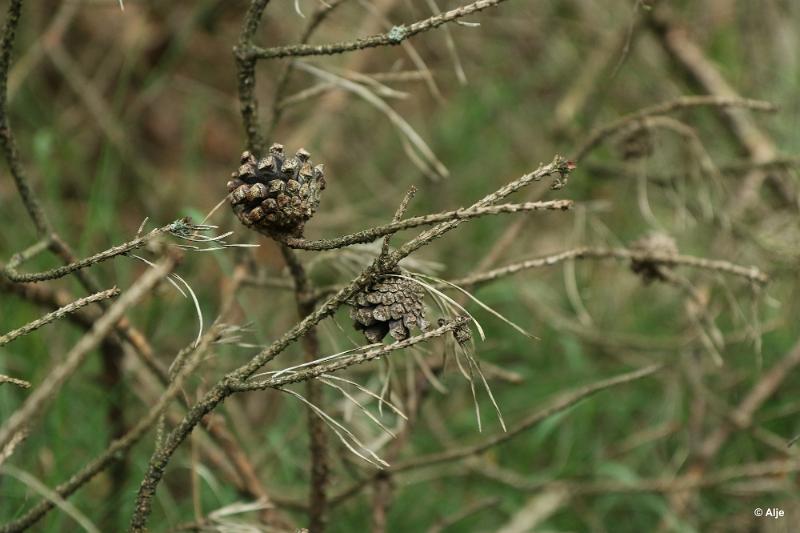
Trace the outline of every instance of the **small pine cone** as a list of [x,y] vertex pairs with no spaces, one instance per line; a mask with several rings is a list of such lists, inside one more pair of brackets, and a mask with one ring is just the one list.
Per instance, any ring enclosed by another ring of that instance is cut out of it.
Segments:
[[[678,255],[679,251],[675,240],[670,236],[662,232],[653,232],[633,242],[630,248],[634,251],[643,252],[656,255],[673,256]],[[635,259],[631,261],[631,270],[642,277],[645,283],[663,280],[667,277],[663,273],[671,267],[649,260],[637,260]]]
[[429,328],[429,323],[425,320],[424,297],[424,290],[416,283],[407,279],[392,276],[388,276],[373,283],[354,296],[350,304],[352,308],[350,314],[356,330],[362,331],[368,340],[373,343],[381,342],[388,332],[397,342],[409,338],[412,326],[424,331]]
[[259,160],[249,152],[245,151],[241,157],[241,165],[227,185],[233,210],[244,225],[268,233],[288,234],[301,237],[304,225],[314,214],[319,204],[321,191],[326,187],[323,165],[313,166],[308,152],[303,149],[298,150],[294,157],[285,157],[282,144],[273,144],[269,150],[269,155]]
[[629,161],[636,160],[648,157],[652,154],[655,148],[653,136],[649,129],[638,129],[623,137],[619,143],[617,148],[623,160]]

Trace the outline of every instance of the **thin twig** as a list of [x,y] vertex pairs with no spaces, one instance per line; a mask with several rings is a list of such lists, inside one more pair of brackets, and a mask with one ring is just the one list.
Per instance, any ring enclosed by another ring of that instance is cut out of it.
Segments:
[[[314,410],[324,410],[322,387],[316,380],[309,380],[306,384],[306,399],[308,403],[307,420],[309,436],[310,467],[309,518],[309,530],[321,533],[325,530],[327,518],[327,488],[329,469],[328,463],[327,438],[324,421]],[[295,299],[300,319],[314,311],[314,300],[310,298],[313,291],[310,280],[302,263],[293,250],[283,245],[281,251],[294,281]],[[312,361],[319,357],[320,344],[316,328],[311,328],[302,339],[306,361]]]
[[[463,220],[450,220],[439,224],[425,231],[390,254],[380,262],[374,262],[367,267],[346,286],[330,297],[311,313],[245,364],[221,378],[186,414],[181,422],[168,436],[162,449],[153,454],[138,492],[130,529],[134,532],[145,531],[147,522],[152,509],[152,499],[172,455],[202,419],[235,391],[235,385],[248,378],[280,354],[290,345],[306,334],[325,318],[332,315],[337,309],[378,276],[390,272],[401,260],[420,248],[434,241],[460,225]],[[557,155],[552,162],[507,184],[473,204],[472,208],[479,208],[494,204],[511,194],[547,176],[556,176],[556,187],[564,184],[574,165]]]
[[663,364],[656,364],[594,383],[563,395],[544,408],[528,416],[521,421],[509,428],[507,432],[495,435],[476,444],[419,457],[394,465],[390,469],[394,473],[452,461],[479,454],[497,445],[507,441],[524,431],[565,410],[582,400],[603,390],[623,384],[632,382],[654,374],[663,368]]
[[290,384],[311,380],[322,375],[335,372],[356,365],[371,361],[384,356],[388,354],[443,335],[466,324],[470,320],[464,316],[458,318],[442,326],[419,335],[410,337],[404,340],[362,352],[337,358],[331,361],[305,367],[299,370],[288,373],[281,373],[268,379],[256,381],[244,381],[232,384],[231,388],[237,392],[261,390],[280,388]]
[[553,201],[529,202],[518,204],[505,204],[472,208],[466,208],[445,212],[419,216],[398,221],[332,239],[310,240],[301,238],[287,237],[280,239],[283,243],[292,248],[318,251],[336,249],[352,245],[372,242],[384,236],[390,235],[402,230],[453,220],[466,220],[483,216],[541,210],[569,210],[573,205],[572,200],[551,200]]
[[8,118],[7,109],[7,92],[8,76],[17,28],[21,17],[22,0],[10,0],[8,7],[7,16],[0,45],[0,147],[3,151],[11,174],[24,204],[40,236],[45,236],[52,233],[52,227],[30,185],[24,170],[20,161],[20,157]]
[[350,41],[318,45],[303,44],[265,48],[250,46],[243,55],[249,59],[261,59],[338,54],[351,51],[383,46],[391,46],[398,45],[410,37],[435,28],[447,23],[500,4],[507,0],[480,0],[408,25],[395,26],[388,32]]
[[[26,428],[23,428],[16,433],[14,435],[6,446],[0,449],[0,467],[10,457],[11,457],[16,449],[28,436],[28,432]],[[25,388],[30,387],[29,383],[25,382],[28,386],[20,385]],[[8,378],[14,382],[23,380],[16,380],[13,378]],[[0,383],[3,383],[2,378],[0,378]],[[1,376],[4,378],[7,376]]]
[[[513,438],[522,432],[535,426],[555,415],[566,410],[584,399],[606,389],[638,380],[651,375],[662,369],[664,365],[656,364],[594,383],[560,395],[543,408],[529,415],[519,422],[510,427],[507,432],[490,437],[476,444],[418,457],[391,466],[386,469],[393,474],[453,461],[477,455],[493,447],[503,443]],[[343,490],[331,500],[338,504],[354,495],[372,479],[366,478]]]
[[134,305],[176,266],[177,259],[174,255],[170,255],[155,267],[145,272],[134,285],[119,298],[115,304],[111,306],[105,314],[96,321],[91,331],[81,338],[58,365],[54,368],[25,401],[0,427],[0,450],[6,445],[14,434],[24,425],[29,424],[32,419],[42,411],[45,406],[59,391],[64,383],[80,366],[92,350],[97,347],[113,328],[115,324],[124,314],[126,310]]
[[455,513],[440,520],[428,529],[428,533],[440,533],[455,524],[471,516],[487,509],[497,507],[503,500],[498,497],[487,497],[475,501],[466,505],[462,508],[456,511]]
[[0,373],[0,384],[9,383],[20,387],[26,389],[31,387],[31,383],[25,380],[20,379],[1,374]]
[[[400,221],[406,212],[411,201],[416,194],[417,190],[415,186],[412,185],[404,197],[397,209],[392,219],[392,223],[396,223]],[[392,234],[387,234],[384,238],[382,243],[380,255],[381,258],[386,257],[389,253]]]
[[[738,98],[737,92],[725,78],[715,63],[708,58],[704,52],[684,29],[679,26],[673,18],[667,4],[660,4],[657,8],[649,11],[648,23],[663,49],[682,71],[689,81],[711,95],[726,98]],[[750,115],[742,110],[726,108],[716,108],[717,114],[736,141],[747,153],[753,162],[758,163],[774,159],[777,154],[777,148],[774,142],[755,122]],[[739,188],[738,192],[727,207],[731,217],[736,218],[758,199],[757,192],[765,179],[780,199],[787,205],[796,205],[796,195],[790,183],[781,179],[779,175],[756,168],[747,174]]]
[[64,266],[37,273],[18,273],[17,268],[27,258],[25,254],[14,254],[4,270],[5,275],[12,281],[19,283],[36,282],[60,278],[78,270],[83,269],[142,247],[151,240],[161,235],[178,231],[187,223],[183,219],[159,228],[155,229],[144,235],[122,244],[115,246],[84,259],[73,262]]
[[659,254],[622,248],[580,247],[543,257],[529,260],[450,281],[450,283],[463,287],[488,282],[529,269],[551,266],[572,259],[604,259],[611,258],[623,260],[643,261],[666,265],[683,266],[719,272],[742,277],[749,281],[761,284],[766,284],[769,280],[767,275],[754,266],[748,267],[737,265],[727,261],[684,255]]
[[7,344],[17,338],[27,334],[49,323],[59,319],[97,301],[109,299],[118,296],[121,291],[115,287],[114,288],[79,299],[61,308],[4,335],[0,337],[0,346]]
[[[66,481],[55,488],[54,492],[62,498],[68,497],[109,466],[138,442],[155,423],[167,407],[180,393],[185,380],[202,360],[203,356],[225,326],[219,319],[203,336],[199,343],[193,343],[181,351],[186,353],[185,363],[175,375],[171,383],[145,415],[123,436],[113,441],[109,447]],[[6,533],[25,530],[33,525],[56,505],[49,499],[43,499],[23,516],[0,527],[0,532]]]
[[769,102],[735,97],[713,96],[687,96],[642,109],[624,116],[604,126],[595,129],[583,142],[576,151],[575,160],[580,161],[585,157],[587,153],[616,132],[635,122],[651,116],[667,114],[679,110],[696,107],[715,107],[719,108],[742,107],[765,112],[773,112],[777,110],[776,106]]
[[255,86],[256,82],[255,69],[256,60],[250,57],[246,52],[253,46],[252,41],[259,26],[265,9],[270,0],[252,0],[245,16],[240,34],[238,43],[234,49],[234,55],[237,67],[238,91],[240,106],[240,110],[247,140],[248,149],[257,155],[263,152],[264,140],[259,127],[258,104],[255,94]]
[[[287,106],[285,96],[294,67],[294,63],[290,61],[285,66],[281,73],[275,86],[275,90],[272,107],[272,115],[268,131],[267,138],[271,138],[275,130],[283,115],[283,112]],[[309,21],[299,40],[299,44],[306,44],[325,19],[338,7],[346,0],[330,0],[318,7],[311,16]]]

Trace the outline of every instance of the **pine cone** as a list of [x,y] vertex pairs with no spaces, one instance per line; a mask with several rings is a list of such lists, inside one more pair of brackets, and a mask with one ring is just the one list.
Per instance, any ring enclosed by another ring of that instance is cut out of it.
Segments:
[[355,329],[362,331],[368,340],[373,343],[381,342],[388,332],[397,342],[410,337],[410,329],[415,326],[423,331],[429,329],[429,323],[425,320],[424,299],[424,290],[414,281],[392,276],[388,276],[373,283],[355,296],[350,303],[352,307],[350,315],[353,320]]
[[[662,232],[653,232],[633,242],[630,248],[635,251],[645,252],[650,254],[672,256],[678,255],[679,251],[675,240],[670,236]],[[649,283],[653,281],[664,280],[666,276],[663,273],[671,267],[649,260],[639,260],[633,259],[631,262],[631,270],[635,273],[641,275],[645,283]]]
[[269,150],[269,155],[259,160],[246,150],[242,155],[239,170],[233,174],[227,185],[233,210],[244,225],[268,233],[288,234],[301,237],[304,225],[314,214],[319,204],[321,191],[325,188],[323,165],[313,166],[308,152],[303,149],[298,150],[294,157],[285,157],[282,144],[273,144]]
[[655,147],[653,136],[650,130],[646,129],[638,129],[623,137],[617,147],[621,157],[627,161],[636,160],[648,157],[653,154]]

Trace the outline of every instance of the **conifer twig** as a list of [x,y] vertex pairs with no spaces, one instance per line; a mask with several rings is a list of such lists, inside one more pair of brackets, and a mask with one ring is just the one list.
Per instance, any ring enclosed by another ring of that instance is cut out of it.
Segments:
[[114,288],[79,299],[19,328],[12,331],[4,335],[0,336],[0,346],[7,344],[17,338],[27,334],[45,325],[57,320],[86,306],[99,301],[109,299],[118,296],[121,291],[115,287]]
[[407,39],[420,33],[434,29],[442,25],[505,2],[507,0],[480,0],[407,25],[394,26],[389,32],[370,36],[355,40],[319,45],[300,44],[267,48],[263,48],[253,45],[244,50],[242,56],[250,60],[322,55],[332,55],[369,48],[398,45]]
[[744,278],[751,282],[762,284],[769,282],[769,277],[755,266],[746,267],[722,260],[717,260],[685,255],[657,254],[650,252],[620,248],[586,247],[579,247],[539,258],[532,259],[484,272],[453,280],[449,282],[459,286],[471,286],[491,281],[529,269],[551,266],[572,259],[606,259],[610,258],[624,260],[645,261],[665,265],[683,266],[700,269],[715,271]]
[[42,382],[35,387],[34,391],[17,410],[8,417],[0,428],[0,450],[4,447],[15,433],[24,425],[29,424],[32,419],[42,411],[45,406],[59,391],[68,378],[77,370],[92,350],[97,347],[128,309],[135,304],[175,267],[177,260],[176,255],[170,255],[155,267],[146,271],[132,287],[126,291],[108,311],[95,322],[91,330],[80,339],[59,364],[55,366]]
[[668,114],[679,110],[696,107],[710,107],[725,108],[738,107],[765,112],[772,112],[777,111],[777,107],[769,102],[738,97],[728,97],[713,95],[702,95],[700,96],[686,96],[645,108],[623,116],[618,119],[591,132],[576,151],[575,160],[580,161],[593,149],[603,141],[618,131],[627,127],[633,123],[652,116]]
[[332,239],[310,240],[292,237],[287,237],[280,239],[283,243],[292,248],[318,251],[336,249],[356,244],[368,243],[403,230],[453,220],[466,220],[491,215],[543,210],[568,210],[572,208],[574,202],[570,200],[553,200],[537,202],[527,202],[519,204],[504,204],[462,209],[419,216],[396,221],[390,223]]

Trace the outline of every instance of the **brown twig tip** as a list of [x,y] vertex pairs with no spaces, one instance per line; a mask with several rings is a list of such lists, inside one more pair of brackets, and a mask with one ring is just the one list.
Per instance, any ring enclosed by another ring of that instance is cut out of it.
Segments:
[[572,171],[577,168],[576,162],[569,160],[557,155],[554,160],[553,164],[555,165],[557,178],[556,178],[551,186],[551,190],[558,190],[566,186]]

